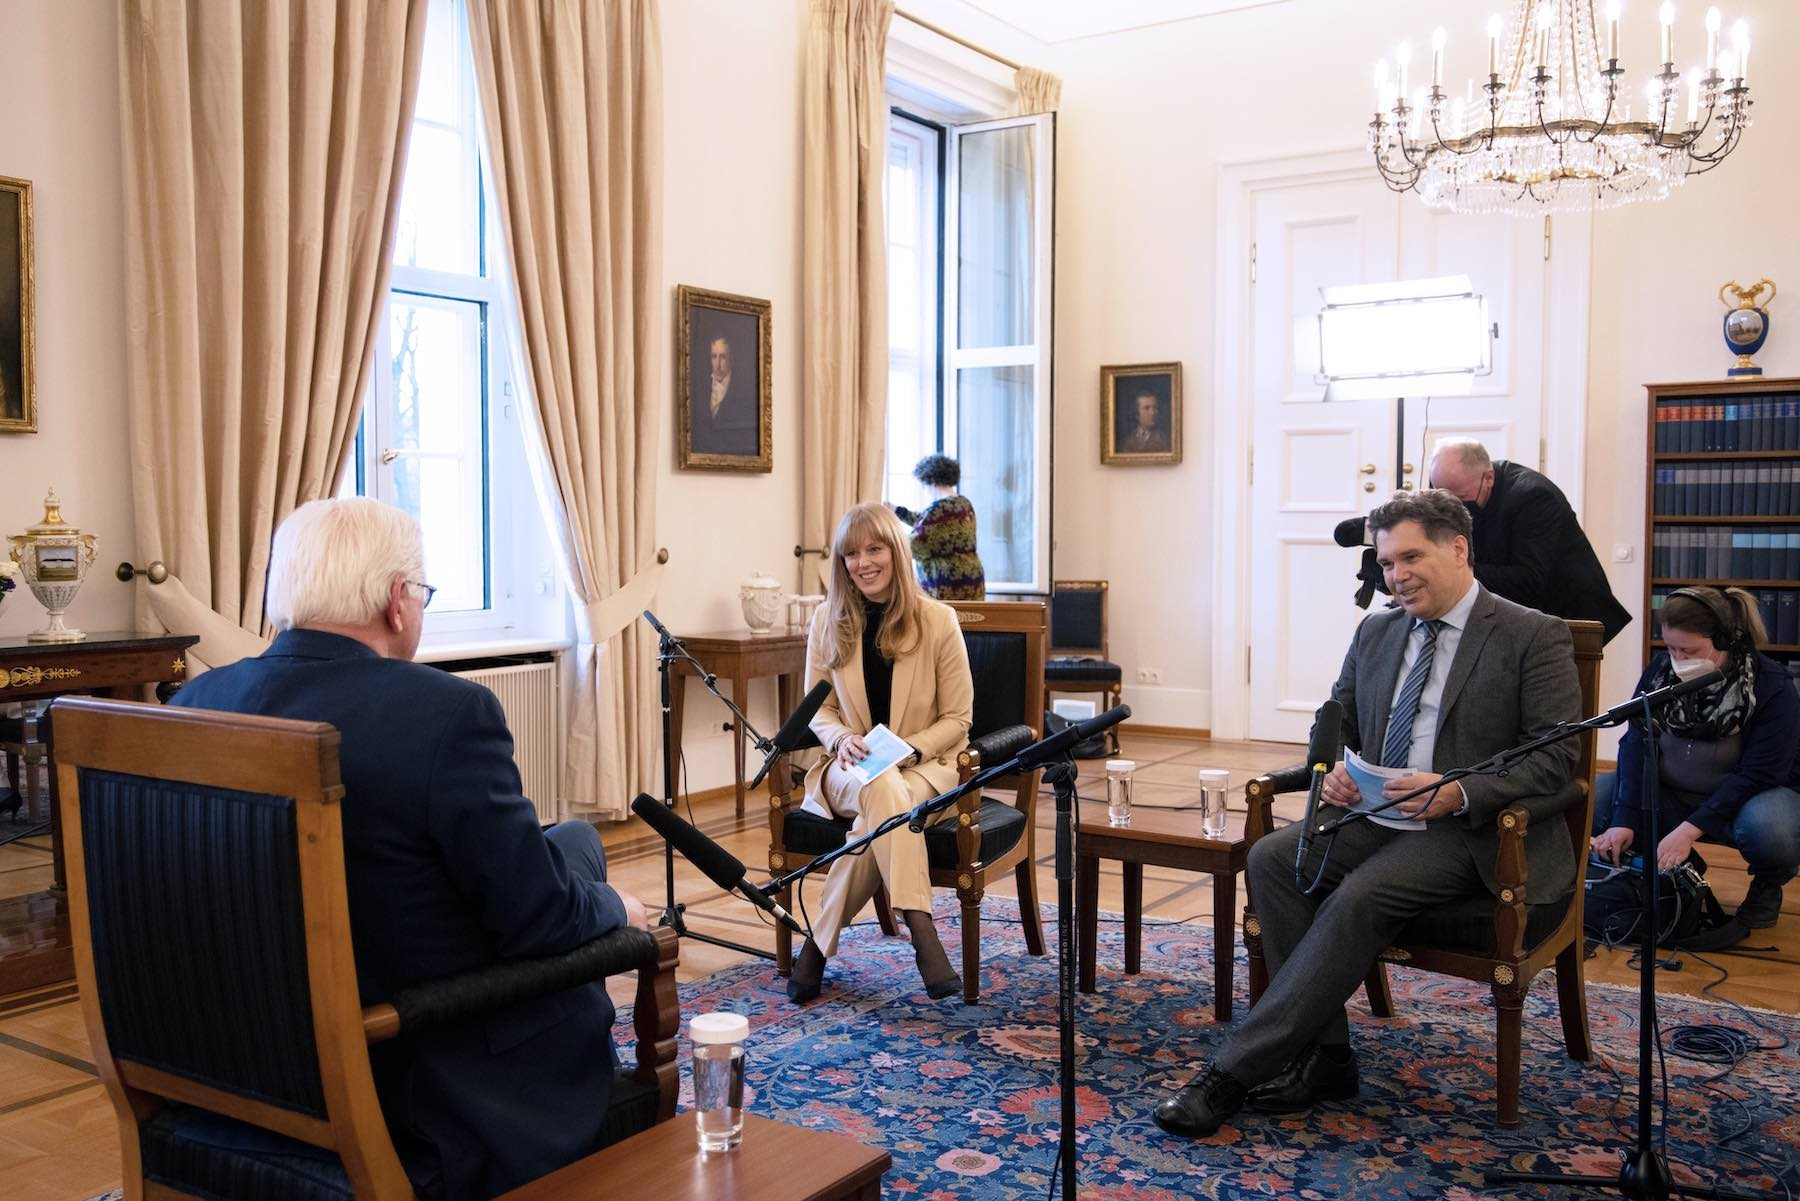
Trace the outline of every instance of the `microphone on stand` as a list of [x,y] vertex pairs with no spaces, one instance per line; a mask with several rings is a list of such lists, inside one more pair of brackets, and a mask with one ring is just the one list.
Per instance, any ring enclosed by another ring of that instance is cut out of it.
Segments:
[[1607,710],[1604,716],[1614,724],[1641,716],[1646,705],[1655,708],[1666,704],[1682,696],[1720,683],[1724,678],[1723,672],[1715,668],[1701,675],[1672,684],[1637,696],[1626,702]]
[[677,643],[681,641],[671,634],[649,609],[645,609],[642,615],[659,635],[668,642]]
[[1340,702],[1330,698],[1317,711],[1307,754],[1311,777],[1295,862],[1296,881],[1303,885],[1304,865],[1310,848],[1315,817],[1321,799],[1324,780],[1335,765],[1343,745],[1343,709]]
[[[1131,715],[1129,705],[1120,705],[1091,718],[1070,725],[1043,739],[1020,750],[1009,762],[1012,770],[1028,770],[1063,756],[1069,748],[1122,722]],[[915,833],[923,831],[941,798],[931,798],[914,807],[908,827]],[[984,775],[993,768],[983,768]]]
[[1373,545],[1367,534],[1367,520],[1365,516],[1359,516],[1339,522],[1334,529],[1334,540],[1339,547],[1350,548]]
[[806,932],[788,911],[746,881],[747,872],[743,863],[717,843],[673,812],[647,795],[640,793],[632,803],[632,810],[720,888],[740,895],[781,922],[793,932],[804,936]]
[[748,786],[751,790],[757,788],[780,755],[801,748],[810,732],[810,722],[833,689],[829,679],[821,679],[788,717],[776,734],[762,764]]

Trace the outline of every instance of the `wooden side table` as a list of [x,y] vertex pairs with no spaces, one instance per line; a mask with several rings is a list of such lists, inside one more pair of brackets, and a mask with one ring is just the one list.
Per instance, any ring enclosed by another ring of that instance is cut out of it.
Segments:
[[1216,840],[1202,836],[1200,808],[1175,810],[1134,807],[1130,827],[1110,827],[1105,803],[1081,802],[1077,845],[1077,884],[1079,989],[1092,994],[1096,989],[1099,860],[1120,860],[1124,877],[1124,972],[1137,975],[1141,965],[1143,866],[1149,864],[1212,874],[1214,889],[1215,1019],[1226,1022],[1231,1016],[1235,945],[1236,874],[1246,866],[1248,850],[1244,839],[1245,813],[1229,812],[1225,835]]
[[[186,679],[185,651],[199,640],[193,635],[146,635],[129,632],[89,632],[84,641],[64,643],[31,642],[23,637],[0,638],[0,704],[81,693],[135,700],[142,686]],[[0,900],[0,995],[73,978],[72,940],[68,929],[60,811],[52,741],[50,748],[50,801],[53,878],[52,889]]]
[[705,1154],[698,1150],[694,1113],[685,1113],[504,1195],[498,1201],[590,1201],[594,1198],[655,1198],[659,1201],[879,1201],[882,1176],[891,1165],[891,1155],[841,1135],[809,1130],[747,1113],[742,1144],[732,1152]]
[[[746,705],[749,680],[765,676],[777,677],[778,724],[791,712],[801,694],[801,678],[805,669],[806,631],[783,625],[761,634],[746,629],[705,633],[681,637],[689,653],[714,675],[730,681],[730,698],[742,710]],[[679,768],[684,713],[685,673],[694,673],[692,666],[681,662],[671,686],[670,707],[672,753]],[[733,722],[736,814],[744,815],[746,793],[745,732]]]

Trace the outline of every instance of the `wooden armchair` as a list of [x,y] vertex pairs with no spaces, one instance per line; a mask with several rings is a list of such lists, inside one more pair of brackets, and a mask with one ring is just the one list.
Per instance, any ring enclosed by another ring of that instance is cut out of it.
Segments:
[[[1568,898],[1541,904],[1531,903],[1524,848],[1529,815],[1521,805],[1507,808],[1498,818],[1501,833],[1495,875],[1501,891],[1497,898],[1484,892],[1457,905],[1418,916],[1373,966],[1364,986],[1374,1015],[1385,1018],[1393,1012],[1385,964],[1390,962],[1491,985],[1496,1011],[1497,1121],[1505,1127],[1518,1125],[1523,1001],[1536,974],[1555,964],[1559,1007],[1566,1049],[1572,1058],[1585,1061],[1593,1057],[1585,1003],[1582,866],[1588,858],[1596,755],[1593,731],[1577,736],[1581,753],[1574,771],[1583,795],[1561,815],[1575,855],[1577,884]],[[1308,766],[1301,764],[1256,777],[1245,786],[1249,812],[1246,828],[1247,846],[1273,829],[1272,798],[1309,786]],[[1584,715],[1596,710],[1604,628],[1597,621],[1567,621],[1573,642]],[[1268,984],[1253,895],[1243,911],[1252,1005]]]
[[[980,904],[990,880],[1013,869],[1028,951],[1036,956],[1046,953],[1035,883],[1035,810],[1040,772],[1036,769],[992,781],[991,789],[1012,791],[1009,802],[971,793],[957,800],[952,816],[930,827],[925,834],[932,885],[956,890],[961,906],[962,981],[965,1004],[977,1004],[980,991]],[[987,764],[1001,763],[1041,736],[1047,611],[1041,602],[969,602],[951,602],[962,626],[976,689],[969,747],[958,757],[961,779],[969,780]],[[828,820],[802,810],[801,773],[782,760],[770,772],[770,870],[778,874],[791,871],[845,842],[852,823],[848,819]],[[777,928],[777,972],[786,976],[791,963],[791,936]],[[883,891],[874,898],[885,933],[897,933]],[[792,909],[791,889],[780,896],[783,906]]]
[[559,956],[498,966],[404,990],[385,1005],[360,1006],[347,908],[336,731],[327,725],[83,698],[59,700],[51,711],[78,981],[95,1062],[119,1121],[126,1198],[208,1197],[410,1199],[415,1195],[394,1148],[374,1088],[368,1045],[624,971],[637,970],[637,1069],[616,1080],[607,1133],[619,1137],[673,1116],[677,1092],[677,941],[672,932],[623,929]]

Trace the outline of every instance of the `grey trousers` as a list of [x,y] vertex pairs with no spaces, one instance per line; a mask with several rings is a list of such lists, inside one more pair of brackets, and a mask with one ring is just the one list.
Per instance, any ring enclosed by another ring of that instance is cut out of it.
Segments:
[[[1296,880],[1295,858],[1302,826],[1293,823],[1257,841],[1248,859],[1247,878],[1250,897],[1262,927],[1263,952],[1271,984],[1215,1057],[1215,1063],[1248,1088],[1276,1076],[1309,1042],[1346,1046],[1350,1037],[1344,1007],[1379,955],[1411,918],[1433,906],[1484,892],[1483,882],[1459,833],[1444,820],[1419,831],[1396,830],[1363,820],[1338,831],[1319,891],[1307,897]],[[1303,872],[1307,883],[1313,878],[1328,840],[1315,837]]]

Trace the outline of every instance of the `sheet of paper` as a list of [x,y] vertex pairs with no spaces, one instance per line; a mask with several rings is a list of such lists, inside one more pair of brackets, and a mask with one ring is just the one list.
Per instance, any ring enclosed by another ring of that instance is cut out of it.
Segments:
[[[1383,788],[1388,780],[1413,774],[1413,769],[1407,767],[1391,768],[1368,763],[1353,750],[1345,748],[1344,765],[1359,790],[1360,797],[1353,809],[1366,812],[1384,803]],[[1371,814],[1369,819],[1390,828],[1416,830],[1425,828],[1426,823],[1419,819],[1409,819],[1399,816],[1397,809],[1389,809],[1379,814]]]
[[862,737],[870,752],[866,758],[848,769],[866,784],[891,767],[912,755],[913,748],[883,724],[879,724]]

